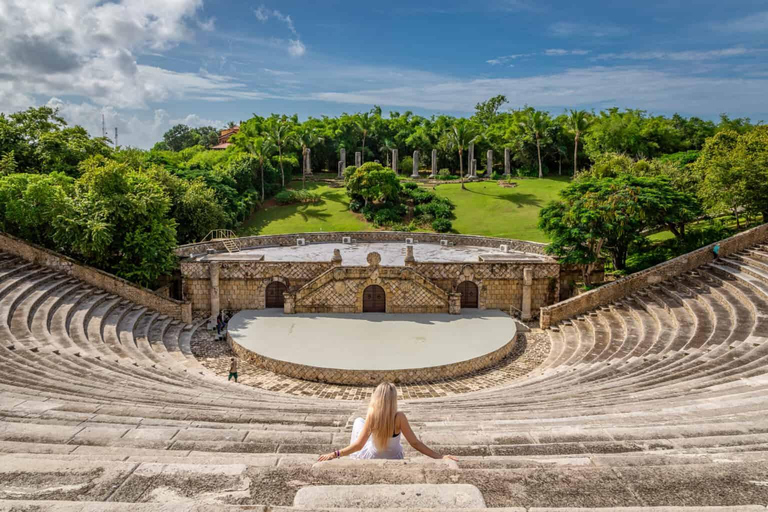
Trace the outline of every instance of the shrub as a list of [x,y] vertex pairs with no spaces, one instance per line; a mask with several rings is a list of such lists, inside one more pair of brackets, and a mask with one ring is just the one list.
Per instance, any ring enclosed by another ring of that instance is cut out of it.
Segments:
[[402,185],[404,189],[409,190],[415,190],[419,188],[419,185],[414,182],[410,181],[408,182],[403,182]]
[[436,232],[443,233],[449,232],[452,228],[452,224],[450,220],[442,218],[437,218],[432,223],[432,227]]
[[364,202],[360,199],[356,198],[354,198],[350,200],[349,205],[349,209],[354,212],[360,212],[364,206]]
[[357,169],[357,167],[355,166],[349,166],[344,169],[344,170],[342,174],[344,179],[345,185],[346,185],[349,179],[354,173]]
[[415,215],[425,221],[435,220],[436,219],[452,219],[454,206],[448,199],[436,196],[433,200],[428,203],[417,205],[414,210]]
[[277,193],[274,198],[279,205],[284,205],[306,203],[316,203],[320,201],[320,197],[318,194],[305,190],[300,190],[286,189]]
[[446,179],[444,178],[449,177],[452,175],[450,169],[444,168],[439,170],[438,175],[441,178]]
[[504,175],[501,173],[497,172],[493,172],[491,176],[492,179],[495,180],[499,180],[504,179]]
[[413,167],[413,159],[411,156],[407,156],[401,160],[399,167],[399,173],[408,173],[409,176],[412,171]]
[[392,224],[401,222],[403,216],[401,212],[400,214],[399,208],[394,207],[390,208],[381,208],[376,211],[373,218],[374,225],[380,226]]

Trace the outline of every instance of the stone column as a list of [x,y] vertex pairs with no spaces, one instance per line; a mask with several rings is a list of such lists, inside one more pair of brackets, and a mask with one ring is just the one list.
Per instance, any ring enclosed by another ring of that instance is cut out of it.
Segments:
[[284,295],[284,314],[295,314],[295,294],[286,292]]
[[523,286],[522,295],[521,318],[524,322],[531,319],[532,294],[533,274],[533,268],[529,267],[523,269]]
[[474,159],[474,142],[469,145],[468,158],[468,162],[469,174],[471,177],[472,173],[472,162]]
[[437,150],[433,148],[431,155],[431,172],[430,177],[433,178],[437,176],[438,175],[437,162]]
[[490,179],[491,177],[493,165],[493,151],[488,149],[487,153],[486,174],[486,179]]
[[418,178],[419,176],[419,163],[420,153],[417,149],[413,154],[413,169],[411,177],[414,178]]
[[398,173],[398,149],[393,149],[392,152],[392,169],[397,175]]
[[414,265],[416,260],[415,261],[413,246],[411,245],[407,245],[406,248],[405,264],[406,266],[410,266]]
[[307,147],[306,151],[305,162],[305,167],[304,171],[305,175],[312,175],[311,166],[311,149]]
[[477,161],[476,159],[472,159],[471,170],[471,175],[472,177],[476,177],[477,175]]
[[453,293],[449,293],[449,313],[455,315],[459,315],[461,312],[461,294],[456,292],[451,292]]
[[340,151],[340,159],[342,163],[342,169],[346,168],[346,150],[342,148]]
[[355,155],[355,165],[356,167],[360,167],[362,164],[362,153],[360,152],[356,152]]
[[505,176],[509,177],[511,172],[510,150],[509,148],[505,148],[504,151],[504,167],[505,171],[504,172]]
[[337,164],[338,170],[338,178],[342,178],[343,176],[343,169],[344,171],[343,164],[343,163],[340,159]]
[[219,288],[220,268],[221,264],[217,262],[213,262],[209,265],[210,281],[210,305],[211,311],[210,322],[214,325],[216,325],[216,320],[220,310],[220,295]]

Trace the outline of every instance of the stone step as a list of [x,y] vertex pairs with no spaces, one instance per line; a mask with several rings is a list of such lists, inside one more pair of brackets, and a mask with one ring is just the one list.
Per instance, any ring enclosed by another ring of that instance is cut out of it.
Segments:
[[409,485],[345,485],[309,486],[301,488],[296,494],[293,504],[295,508],[310,509],[368,508],[375,509],[385,508],[400,509],[430,509],[435,510],[458,509],[485,509],[486,505],[482,495],[477,486],[466,484],[413,484]]

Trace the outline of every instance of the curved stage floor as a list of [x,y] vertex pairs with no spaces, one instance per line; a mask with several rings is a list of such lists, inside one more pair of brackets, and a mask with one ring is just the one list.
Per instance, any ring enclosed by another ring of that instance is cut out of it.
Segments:
[[499,310],[464,310],[461,315],[437,314],[397,314],[375,313],[351,314],[304,314],[286,315],[280,310],[246,310],[238,313],[230,320],[228,336],[236,353],[264,368],[282,374],[304,379],[339,384],[364,385],[386,380],[402,383],[426,382],[463,375],[489,366],[504,358],[514,347],[516,336],[515,321]]

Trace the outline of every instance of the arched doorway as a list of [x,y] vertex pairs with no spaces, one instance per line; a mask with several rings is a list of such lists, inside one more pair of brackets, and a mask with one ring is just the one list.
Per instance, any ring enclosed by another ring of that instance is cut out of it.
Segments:
[[266,288],[266,308],[284,308],[284,294],[288,288],[283,282],[275,281],[268,284]]
[[456,290],[461,294],[461,308],[478,308],[478,288],[476,284],[470,281],[461,282]]
[[366,287],[363,293],[363,312],[386,312],[386,295],[384,290],[381,286],[375,285],[371,285]]

